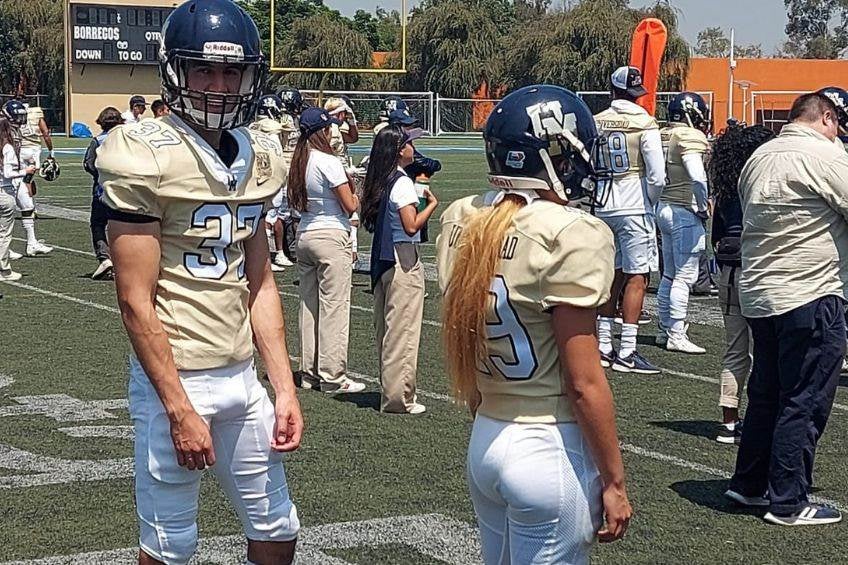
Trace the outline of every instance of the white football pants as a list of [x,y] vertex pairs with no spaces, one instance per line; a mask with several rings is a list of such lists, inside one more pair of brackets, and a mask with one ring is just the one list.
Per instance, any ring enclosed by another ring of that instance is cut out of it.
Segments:
[[660,202],[657,209],[657,223],[662,236],[663,271],[657,297],[660,322],[664,328],[671,328],[674,321],[681,322],[686,319],[690,292],[691,287],[698,281],[699,261],[701,254],[705,252],[706,234],[701,220],[693,211],[682,206],[672,205]]
[[[296,509],[289,497],[282,454],[271,450],[270,446],[275,418],[273,406],[265,390],[257,379],[253,360],[218,369],[180,372],[181,382],[195,410],[210,426],[216,460],[211,470],[239,516],[247,538],[256,541],[290,541],[297,537],[299,525]],[[198,499],[202,471],[192,471],[178,465],[170,433],[170,423],[157,394],[138,361],[134,357],[130,363],[129,408],[135,431],[135,495],[140,528],[140,546],[149,556],[168,564],[186,564],[196,550]]]
[[478,414],[474,423],[468,453],[468,479],[472,501],[478,521],[485,565],[588,564],[590,551],[602,522],[602,486],[600,476],[578,425],[574,423],[552,424],[525,424],[495,420]]

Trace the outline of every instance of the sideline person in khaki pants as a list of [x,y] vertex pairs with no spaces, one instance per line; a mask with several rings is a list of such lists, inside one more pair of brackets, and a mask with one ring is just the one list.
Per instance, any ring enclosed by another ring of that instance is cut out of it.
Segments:
[[739,400],[752,368],[752,343],[749,324],[742,314],[739,301],[739,280],[742,273],[741,252],[741,237],[743,226],[742,210],[737,187],[740,174],[747,160],[758,147],[776,136],[772,131],[762,126],[741,127],[732,123],[714,142],[708,167],[710,183],[715,193],[715,201],[711,239],[716,259],[721,269],[719,288],[719,301],[724,319],[726,346],[722,364],[719,405],[722,411],[722,422],[718,429],[715,441],[725,444],[739,444],[742,436],[742,426],[739,413]]
[[347,377],[351,280],[350,216],[359,206],[359,200],[354,194],[344,169],[333,153],[329,140],[329,126],[337,122],[323,108],[311,107],[304,110],[300,118],[300,137],[293,155],[288,184],[290,206],[301,213],[296,245],[300,287],[301,386],[328,392],[361,392],[366,386]]
[[419,208],[419,198],[414,183],[402,170],[413,161],[414,149],[412,142],[423,134],[420,129],[405,129],[400,126],[389,126],[378,132],[373,144],[363,192],[362,220],[366,228],[374,234],[371,252],[371,279],[374,292],[376,336],[382,389],[381,412],[419,414],[426,411],[425,406],[417,402],[416,391],[417,366],[425,291],[424,277],[419,254],[421,231],[438,205],[436,198],[427,189],[422,196],[427,202]]

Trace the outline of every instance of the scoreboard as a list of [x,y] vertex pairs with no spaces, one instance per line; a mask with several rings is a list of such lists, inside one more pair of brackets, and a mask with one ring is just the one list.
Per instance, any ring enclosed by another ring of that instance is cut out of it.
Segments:
[[162,25],[174,8],[168,7],[149,7],[91,4],[71,4],[70,22],[70,60],[74,63],[99,63],[141,65],[156,65],[158,61]]

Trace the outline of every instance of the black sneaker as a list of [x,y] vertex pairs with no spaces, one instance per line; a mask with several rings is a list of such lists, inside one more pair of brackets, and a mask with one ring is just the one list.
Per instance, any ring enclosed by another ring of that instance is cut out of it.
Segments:
[[727,424],[720,424],[716,440],[719,443],[731,445],[737,445],[741,442],[742,428],[742,421],[738,420],[730,426],[733,426],[729,428]]
[[607,353],[602,352],[604,351],[600,351],[600,360],[602,368],[607,368],[611,367],[616,357],[615,351],[614,350]]
[[842,520],[842,516],[839,510],[831,507],[819,504],[808,503],[804,508],[795,513],[788,515],[778,515],[768,511],[764,516],[764,520],[773,524],[788,526],[823,525],[837,523]]
[[644,358],[635,350],[632,354],[624,358],[617,354],[611,368],[616,372],[645,374],[660,374],[661,370]]

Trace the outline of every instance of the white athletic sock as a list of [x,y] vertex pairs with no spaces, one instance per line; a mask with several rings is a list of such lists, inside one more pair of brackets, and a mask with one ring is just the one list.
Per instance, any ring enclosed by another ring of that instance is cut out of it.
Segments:
[[610,354],[613,350],[613,344],[612,339],[614,318],[604,317],[598,317],[599,350],[605,354]]
[[685,319],[673,319],[672,317],[671,322],[669,329],[669,333],[676,335],[681,335],[685,333]]
[[638,329],[639,328],[638,324],[628,324],[626,323],[622,325],[621,344],[619,354],[621,358],[627,357],[634,352],[636,348]]
[[31,217],[22,218],[22,225],[26,233],[27,239],[27,245],[33,245],[37,244],[34,226],[34,219]]

